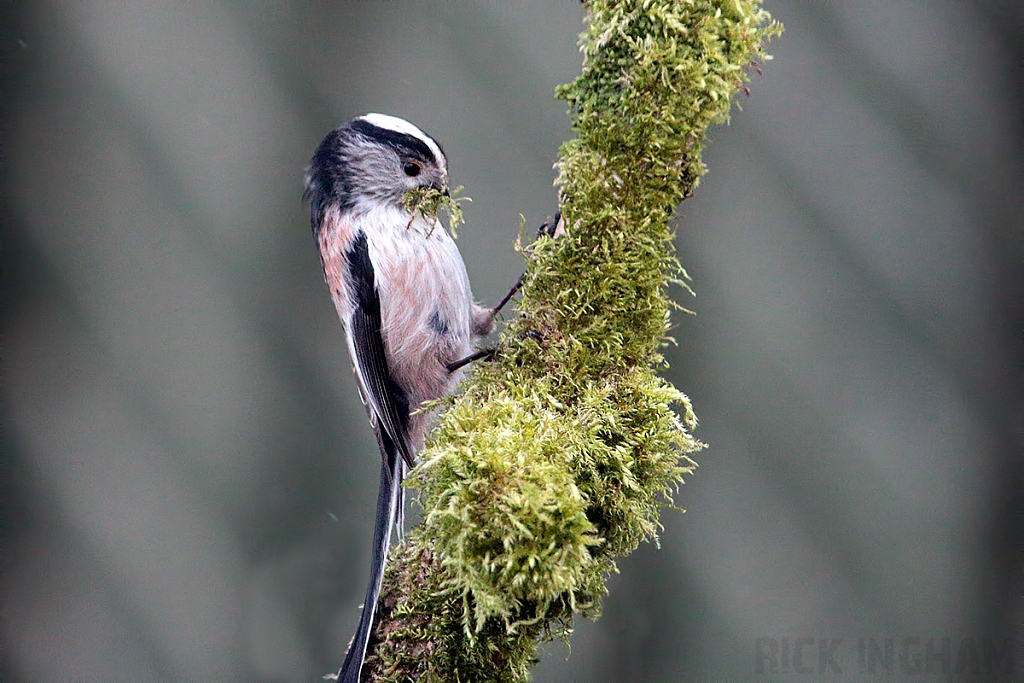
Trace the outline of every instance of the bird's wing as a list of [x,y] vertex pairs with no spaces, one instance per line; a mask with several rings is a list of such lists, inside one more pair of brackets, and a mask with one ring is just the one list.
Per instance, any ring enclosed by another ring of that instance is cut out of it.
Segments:
[[404,492],[401,485],[404,474],[403,460],[411,466],[414,462],[413,450],[408,439],[409,406],[406,394],[394,381],[389,371],[381,329],[380,301],[375,284],[375,277],[365,233],[358,232],[346,255],[354,308],[347,326],[357,380],[363,400],[367,407],[383,459],[375,522],[371,574],[359,624],[337,677],[338,683],[359,683],[379,597],[392,529],[401,527]]
[[382,430],[394,445],[402,459],[411,467],[415,465],[415,458],[408,434],[409,415],[410,411],[408,397],[392,378],[387,361],[381,329],[380,299],[375,284],[375,276],[365,233],[359,231],[346,254],[355,306],[348,327],[354,359],[355,373],[375,430]]

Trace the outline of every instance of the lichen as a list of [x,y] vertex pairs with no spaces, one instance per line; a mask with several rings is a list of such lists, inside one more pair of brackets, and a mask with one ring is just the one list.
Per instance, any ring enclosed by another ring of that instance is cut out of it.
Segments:
[[659,350],[666,342],[671,310],[670,285],[687,279],[675,256],[670,218],[677,204],[691,194],[704,169],[700,158],[708,126],[727,120],[732,102],[754,60],[767,60],[762,44],[782,28],[753,0],[592,0],[580,44],[584,57],[582,76],[556,90],[569,104],[576,138],[561,145],[558,180],[566,236],[556,239],[544,237],[525,249],[526,271],[518,313],[503,332],[497,357],[478,366],[446,408],[410,482],[420,493],[424,520],[393,553],[364,679],[395,681],[526,681],[541,639],[568,636],[574,615],[596,617],[614,561],[657,535],[659,516],[695,463],[688,456],[703,447],[690,433],[697,423],[688,398],[656,373],[666,367]]

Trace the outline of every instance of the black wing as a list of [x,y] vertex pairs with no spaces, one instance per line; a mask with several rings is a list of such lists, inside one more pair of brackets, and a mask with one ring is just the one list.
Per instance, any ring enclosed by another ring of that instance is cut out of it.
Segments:
[[353,340],[356,374],[373,419],[374,429],[382,429],[393,443],[404,461],[411,467],[415,464],[414,452],[408,438],[409,404],[407,395],[393,380],[388,367],[381,330],[380,300],[376,289],[373,266],[370,260],[366,235],[360,230],[346,254],[356,307],[351,317],[349,332]]
[[413,453],[408,437],[409,406],[406,394],[394,381],[389,372],[381,331],[380,301],[375,285],[374,270],[369,257],[366,234],[359,231],[346,255],[354,295],[355,309],[349,323],[357,379],[380,447],[382,463],[375,522],[371,574],[359,624],[337,677],[338,683],[359,683],[378,603],[392,529],[401,524],[403,501],[403,460],[413,465]]

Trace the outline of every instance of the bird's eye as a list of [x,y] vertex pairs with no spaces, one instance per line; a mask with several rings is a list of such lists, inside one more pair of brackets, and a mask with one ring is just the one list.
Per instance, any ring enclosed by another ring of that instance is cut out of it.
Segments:
[[410,177],[415,177],[419,175],[423,168],[418,164],[414,162],[406,162],[403,167],[403,170],[406,175]]

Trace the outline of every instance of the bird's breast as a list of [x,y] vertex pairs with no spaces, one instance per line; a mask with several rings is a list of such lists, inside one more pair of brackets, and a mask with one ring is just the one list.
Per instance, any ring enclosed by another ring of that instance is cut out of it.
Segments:
[[410,225],[407,220],[367,234],[369,249],[381,306],[382,332],[389,369],[395,379],[416,403],[441,397],[447,393],[453,380],[444,366],[471,353],[471,292],[463,261],[454,242],[441,225],[430,226],[420,219]]

